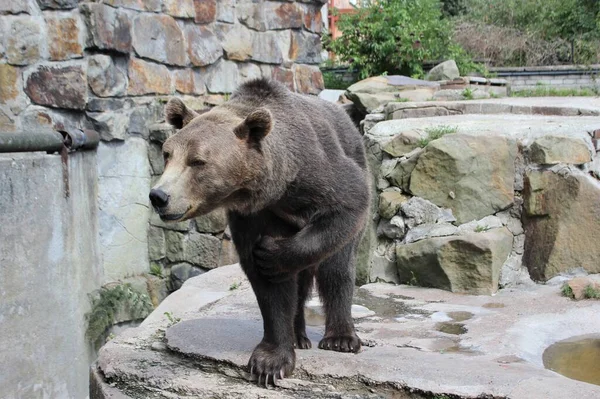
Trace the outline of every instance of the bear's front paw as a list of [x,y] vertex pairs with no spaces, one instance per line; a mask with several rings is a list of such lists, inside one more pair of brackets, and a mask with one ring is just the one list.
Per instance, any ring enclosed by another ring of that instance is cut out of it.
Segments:
[[291,375],[295,367],[295,354],[293,346],[284,347],[261,342],[254,350],[248,364],[251,378],[257,378],[258,384],[267,387],[270,381],[275,386],[277,380]]
[[358,353],[361,348],[361,341],[356,334],[351,334],[349,335],[334,335],[325,337],[320,341],[318,346],[320,349],[337,351],[342,352],[349,352]]
[[274,282],[285,280],[286,272],[283,267],[283,263],[280,255],[281,251],[281,247],[275,239],[269,236],[262,236],[254,246],[253,253],[254,263],[260,273],[265,276],[271,281],[276,281]]

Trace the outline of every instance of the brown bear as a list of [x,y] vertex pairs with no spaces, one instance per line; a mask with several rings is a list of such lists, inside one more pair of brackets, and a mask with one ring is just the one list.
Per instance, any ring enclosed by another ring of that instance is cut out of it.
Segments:
[[149,194],[152,205],[164,221],[182,221],[222,207],[227,208],[229,225],[241,265],[251,284],[263,317],[264,337],[254,350],[248,365],[250,373],[267,384],[292,373],[295,366],[295,348],[306,349],[312,347],[305,328],[304,305],[315,278],[326,315],[325,333],[318,348],[344,352],[358,352],[361,346],[350,315],[355,277],[356,250],[368,217],[369,199],[368,173],[362,139],[350,118],[339,106],[314,97],[292,93],[279,82],[257,79],[241,85],[226,103],[200,114],[189,109],[177,98],[170,99],[166,107],[166,120],[180,130],[164,143],[165,171]]

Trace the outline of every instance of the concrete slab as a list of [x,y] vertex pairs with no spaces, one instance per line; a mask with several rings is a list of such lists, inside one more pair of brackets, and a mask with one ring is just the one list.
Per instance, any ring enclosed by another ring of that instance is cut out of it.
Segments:
[[[316,349],[297,351],[297,367],[293,378],[282,381],[278,389],[262,389],[248,382],[245,367],[254,346],[262,336],[262,323],[252,290],[237,265],[219,268],[187,281],[181,289],[168,298],[140,327],[126,331],[103,347],[98,360],[97,384],[110,384],[128,397],[200,397],[289,398],[294,397],[329,398],[377,398],[381,397],[420,398],[442,395],[465,398],[483,397],[524,399],[579,398],[600,398],[600,387],[568,379],[543,368],[541,359],[545,348],[557,341],[574,336],[600,332],[600,301],[575,302],[560,296],[560,286],[535,286],[521,290],[500,291],[495,297],[457,295],[445,291],[377,283],[361,287],[356,294],[357,330],[366,345],[360,354],[344,354]],[[318,318],[308,330],[315,349],[323,328]],[[443,325],[460,325],[464,334],[455,335]],[[164,311],[182,320],[172,325],[164,315]],[[231,284],[241,282],[238,288],[230,290]]]

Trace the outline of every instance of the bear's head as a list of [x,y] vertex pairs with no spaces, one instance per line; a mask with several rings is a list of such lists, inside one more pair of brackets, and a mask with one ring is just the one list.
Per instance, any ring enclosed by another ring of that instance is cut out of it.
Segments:
[[168,102],[165,112],[167,121],[179,130],[164,143],[163,150],[165,169],[159,180],[150,192],[150,199],[154,208],[164,221],[183,221],[209,212],[219,207],[233,208],[241,202],[247,201],[250,192],[254,189],[265,169],[265,155],[263,151],[262,141],[271,130],[273,125],[271,112],[264,108],[256,108],[244,118],[239,117],[226,107],[218,107],[201,114],[189,109],[180,99],[174,98]]

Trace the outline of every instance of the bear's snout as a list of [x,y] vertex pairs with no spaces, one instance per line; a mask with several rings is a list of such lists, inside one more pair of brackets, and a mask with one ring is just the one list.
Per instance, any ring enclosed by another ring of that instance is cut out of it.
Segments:
[[157,212],[161,213],[159,210],[162,208],[166,207],[169,201],[169,195],[162,190],[160,189],[152,189],[149,194],[149,198],[153,206],[157,211]]

